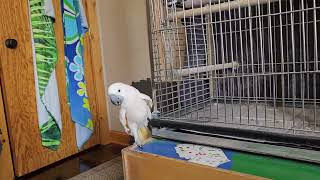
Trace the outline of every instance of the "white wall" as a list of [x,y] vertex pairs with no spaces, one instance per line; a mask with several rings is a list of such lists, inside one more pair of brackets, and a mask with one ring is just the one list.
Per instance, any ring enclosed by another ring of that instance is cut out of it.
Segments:
[[[118,81],[130,84],[134,81],[138,81],[143,79],[150,78],[150,67],[147,23],[146,0],[97,0],[97,11],[99,17],[101,38],[102,56],[104,66],[105,86],[106,91],[111,83]],[[120,124],[118,116],[118,109],[110,103],[108,98],[108,102],[109,125],[111,130],[124,131]]]
[[150,65],[149,47],[148,40],[148,28],[147,19],[146,4],[146,0],[126,0],[127,4],[126,14],[128,35],[128,51],[130,67],[130,76],[133,81],[138,81],[144,79],[151,76]]

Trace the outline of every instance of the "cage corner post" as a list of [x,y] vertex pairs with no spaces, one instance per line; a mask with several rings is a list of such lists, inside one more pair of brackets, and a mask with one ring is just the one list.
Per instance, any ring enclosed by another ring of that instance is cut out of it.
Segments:
[[[208,66],[212,65],[216,65],[214,61],[215,59],[215,40],[213,34],[213,29],[211,24],[212,20],[212,14],[210,13],[205,15],[206,23],[206,29],[207,35],[206,33],[207,39],[207,51],[208,53],[207,58]],[[209,81],[210,101],[210,103],[215,94],[215,82],[214,78],[215,76],[215,72],[213,71],[209,71],[208,74]]]

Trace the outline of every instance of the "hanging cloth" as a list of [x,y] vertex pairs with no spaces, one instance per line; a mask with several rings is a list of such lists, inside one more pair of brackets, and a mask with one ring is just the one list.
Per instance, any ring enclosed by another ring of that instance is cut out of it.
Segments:
[[75,121],[76,131],[77,146],[79,150],[88,139],[89,139],[93,132],[93,124],[91,116],[90,108],[86,86],[84,74],[84,61],[83,54],[84,50],[83,45],[83,35],[87,32],[88,28],[86,18],[81,1],[82,0],[61,0],[62,11],[63,17],[64,39],[65,47],[65,58],[67,82],[67,87],[68,101],[71,113],[72,120]]
[[[32,30],[31,37],[32,35],[32,41],[34,72],[36,96],[38,120],[41,136],[42,146],[56,151],[61,143],[61,136],[62,128],[60,108],[59,97],[55,70],[57,62],[57,50],[54,29],[54,13],[51,0],[29,0],[30,25]],[[45,9],[51,6],[51,12],[45,10]]]

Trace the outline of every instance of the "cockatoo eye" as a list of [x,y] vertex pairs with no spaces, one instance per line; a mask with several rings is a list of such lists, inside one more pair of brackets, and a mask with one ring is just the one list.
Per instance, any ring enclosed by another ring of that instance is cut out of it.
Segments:
[[119,92],[121,92],[120,88],[118,91]]

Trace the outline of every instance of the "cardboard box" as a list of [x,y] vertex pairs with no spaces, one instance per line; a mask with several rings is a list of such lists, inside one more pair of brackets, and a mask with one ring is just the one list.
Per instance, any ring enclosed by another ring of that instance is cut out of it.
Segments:
[[175,159],[148,153],[142,152],[135,150],[137,146],[131,146],[122,150],[122,154],[125,180],[204,180],[208,179],[235,180],[261,180],[266,178],[259,177],[226,170],[211,167],[197,164]]

